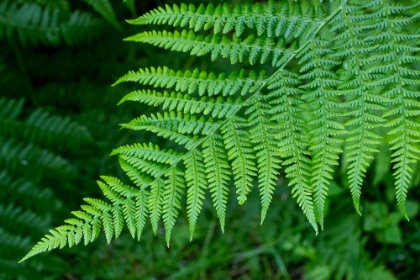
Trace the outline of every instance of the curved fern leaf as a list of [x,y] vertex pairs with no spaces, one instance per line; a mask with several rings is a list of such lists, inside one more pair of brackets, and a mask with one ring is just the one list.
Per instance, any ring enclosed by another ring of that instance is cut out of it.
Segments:
[[254,144],[254,149],[257,162],[258,174],[258,184],[260,191],[262,209],[261,214],[261,223],[264,221],[268,208],[271,202],[274,190],[279,173],[281,160],[278,158],[279,154],[276,140],[272,134],[272,123],[269,116],[270,105],[262,102],[264,98],[258,95],[253,101],[254,101],[245,113],[249,115],[248,120],[251,127],[250,134],[254,136],[251,140],[251,143]]
[[302,92],[296,88],[300,83],[296,74],[284,70],[277,73],[274,80],[268,85],[268,89],[271,91],[269,95],[271,107],[270,114],[274,117],[270,118],[276,123],[271,126],[274,131],[273,135],[278,142],[277,147],[278,153],[286,160],[281,164],[289,166],[285,168],[286,177],[292,178],[289,184],[292,188],[292,196],[297,198],[298,203],[317,233],[318,229],[315,218],[312,200],[312,189],[309,184],[310,166],[310,161],[307,156],[312,155],[305,149],[308,144],[306,127],[306,123],[300,115],[304,111],[298,107],[304,102],[301,99]]
[[157,106],[161,105],[164,110],[183,112],[185,114],[198,114],[203,113],[205,116],[210,114],[215,118],[219,118],[228,117],[234,114],[238,109],[241,102],[240,98],[236,101],[231,98],[226,100],[219,96],[217,99],[203,97],[198,100],[190,95],[186,94],[172,92],[170,93],[166,92],[162,93],[155,91],[144,90],[140,91],[137,91],[125,96],[124,101],[128,100],[131,101],[138,101],[148,105]]
[[276,40],[269,38],[257,38],[253,35],[249,35],[247,38],[243,39],[234,35],[231,40],[228,36],[208,35],[209,36],[198,35],[192,30],[188,31],[184,30],[180,32],[178,31],[170,32],[166,31],[158,31],[144,32],[128,38],[125,40],[146,43],[175,51],[184,52],[190,52],[191,55],[201,56],[210,54],[213,61],[220,57],[229,58],[232,64],[249,61],[251,65],[258,62],[262,64],[268,61],[274,66],[278,66],[284,61],[284,57],[287,57],[293,52],[286,48],[283,39]]
[[142,25],[149,24],[167,24],[176,27],[188,27],[196,32],[213,28],[214,34],[221,33],[225,34],[234,30],[237,37],[241,36],[246,28],[253,29],[257,31],[258,36],[266,35],[269,37],[291,36],[298,37],[305,31],[304,39],[310,37],[320,24],[325,14],[320,5],[316,10],[313,5],[307,10],[304,13],[298,2],[284,2],[280,4],[270,0],[267,5],[262,5],[258,3],[252,5],[248,3],[244,4],[238,4],[231,8],[227,3],[215,6],[211,3],[206,6],[202,4],[197,8],[193,5],[182,4],[179,6],[175,4],[172,7],[168,5],[164,8],[158,8],[136,19],[127,21],[130,23]]
[[109,0],[83,0],[90,5],[104,18],[112,25],[118,30],[121,31],[121,27],[117,20],[117,19],[111,4]]
[[158,146],[151,143],[147,144],[148,143],[141,144],[137,144],[122,146],[112,151],[111,155],[123,155],[131,157],[143,158],[145,160],[153,161],[166,164],[171,164],[175,161],[179,161],[182,154],[172,150],[161,150]]
[[342,139],[337,138],[346,133],[344,126],[337,121],[337,117],[343,114],[337,110],[340,106],[337,99],[339,92],[336,88],[340,83],[337,76],[331,69],[341,63],[332,56],[333,52],[330,48],[331,44],[327,41],[316,39],[306,46],[299,55],[300,60],[299,62],[302,66],[300,70],[302,75],[298,78],[306,82],[300,87],[306,91],[302,97],[308,104],[311,104],[316,107],[312,110],[311,119],[308,123],[309,133],[311,135],[310,144],[308,149],[312,154],[312,165],[311,182],[314,199],[315,214],[323,230],[323,224],[324,206],[326,198],[328,194],[329,184],[334,172],[332,166],[338,165],[339,156],[342,152],[341,145]]
[[[262,84],[265,78],[265,70],[258,73],[251,71],[247,73],[243,70],[237,72],[233,72],[228,75],[224,73],[217,75],[212,72],[208,73],[197,69],[193,71],[176,71],[165,67],[152,68],[141,69],[137,72],[131,71],[119,79],[114,85],[124,82],[138,82],[144,85],[149,85],[154,87],[173,88],[178,92],[186,92],[192,94],[197,92],[201,96],[206,95],[210,96],[217,95],[230,96],[238,93],[243,96],[247,94],[255,92]],[[127,100],[132,100],[129,94],[122,99],[119,104]]]
[[18,1],[12,1],[7,0],[0,2],[0,39],[6,39],[12,41],[19,40],[22,45],[38,45],[39,43],[47,45],[57,45],[63,42],[69,45],[73,45],[83,41],[92,39],[98,32],[102,25],[101,21],[87,13],[76,11],[73,12],[67,17],[61,14],[59,9],[44,8],[36,3],[24,4],[20,5]]
[[[181,113],[175,114],[174,112],[168,113],[165,112],[164,115],[158,114],[149,117],[143,116],[134,120],[127,124],[123,124],[122,127],[134,130],[147,130],[155,133],[159,136],[169,139],[181,145],[185,145],[186,148],[189,149],[198,143],[196,137],[183,134],[195,134],[199,133],[205,135],[217,128],[217,124],[205,121],[204,116],[197,120],[195,116],[185,115],[185,116]],[[170,122],[166,121],[170,118]]]
[[224,231],[227,199],[229,189],[230,171],[230,167],[227,159],[227,155],[220,135],[216,134],[207,139],[203,144],[203,153],[204,163],[206,170],[209,190],[220,222],[221,230]]
[[188,187],[187,194],[187,213],[189,224],[190,235],[190,239],[192,239],[194,232],[198,216],[201,211],[203,203],[205,196],[204,189],[206,189],[208,185],[206,174],[205,166],[203,160],[203,156],[201,152],[197,151],[193,151],[184,157],[184,163],[186,167],[185,176],[186,183]]
[[169,246],[170,238],[172,230],[181,207],[180,202],[182,193],[184,186],[184,176],[183,172],[175,167],[169,169],[165,175],[168,178],[165,182],[163,194],[163,198],[166,203],[162,206],[162,217],[165,228],[166,236],[166,241],[168,248]]
[[231,119],[220,129],[223,135],[225,147],[227,151],[228,158],[231,162],[233,175],[238,197],[238,202],[241,206],[247,199],[247,195],[250,191],[253,185],[253,178],[257,175],[257,171],[255,164],[255,158],[253,151],[249,133],[245,129],[249,127],[245,119],[236,117]]
[[347,100],[344,106],[350,111],[346,114],[351,117],[345,125],[349,128],[347,142],[348,143],[346,156],[349,163],[348,167],[349,183],[356,211],[360,214],[359,206],[359,202],[361,194],[361,186],[366,172],[374,153],[378,151],[375,147],[379,144],[380,135],[375,132],[375,128],[380,126],[384,119],[377,115],[377,111],[384,110],[385,99],[378,94],[374,94],[375,87],[368,81],[373,78],[367,66],[369,63],[366,56],[374,47],[372,43],[364,38],[370,30],[365,28],[365,26],[371,17],[365,11],[362,6],[345,5],[341,11],[329,24],[334,24],[338,22],[343,22],[339,25],[332,26],[331,31],[337,31],[341,33],[333,39],[335,52],[334,56],[344,60],[340,74],[343,81],[338,87]]
[[392,107],[382,116],[388,119],[385,126],[393,128],[388,134],[394,138],[390,141],[395,172],[394,171],[397,202],[399,207],[408,220],[405,204],[408,189],[412,178],[413,170],[410,165],[420,159],[420,149],[414,144],[420,141],[420,123],[416,117],[420,115],[420,102],[418,101],[420,94],[418,90],[420,71],[410,68],[411,64],[420,62],[420,58],[412,53],[420,52],[420,47],[411,45],[410,41],[416,39],[416,36],[401,33],[400,28],[407,26],[414,20],[407,16],[401,18],[400,14],[409,12],[412,7],[400,5],[393,5],[384,1],[380,1],[376,13],[381,15],[383,31],[371,40],[380,44],[377,54],[371,58],[381,62],[370,70],[379,76],[371,82],[374,86],[379,85],[385,87],[384,92],[384,97],[388,98],[388,104]]
[[162,214],[162,206],[164,201],[163,191],[164,183],[163,179],[159,178],[151,183],[150,185],[151,191],[150,189],[150,194],[148,202],[148,208],[150,215],[150,219],[152,226],[153,231],[156,236],[158,224]]
[[[168,24],[185,30],[143,32],[128,39],[199,56],[208,54],[213,61],[220,57],[229,58],[232,64],[239,62],[270,64],[274,68],[270,75],[240,72],[227,75],[197,70],[181,72],[166,68],[148,68],[129,73],[116,82],[135,82],[147,87],[124,96],[121,102],[134,101],[160,107],[163,112],[141,117],[121,126],[128,129],[148,131],[174,142],[186,150],[182,153],[164,150],[152,144],[139,144],[124,146],[113,151],[113,156],[118,154],[121,166],[137,188],[128,187],[115,179],[104,177],[105,183],[98,183],[110,202],[94,199],[86,199],[87,204],[74,213],[76,219],[66,220],[67,225],[55,229],[35,246],[24,259],[43,251],[63,246],[65,237],[72,246],[84,238],[85,243],[92,242],[102,226],[108,241],[119,234],[123,219],[133,236],[140,236],[148,214],[155,235],[161,218],[165,227],[167,244],[180,209],[184,188],[187,188],[187,213],[192,237],[208,188],[223,232],[225,223],[230,182],[234,183],[239,203],[243,203],[257,180],[262,205],[261,218],[263,222],[272,199],[282,165],[293,196],[317,233],[319,224],[324,227],[323,214],[330,181],[342,150],[343,136],[347,132],[345,142],[349,184],[355,207],[358,212],[363,179],[383,135],[382,126],[392,127],[389,133],[395,136],[391,142],[395,172],[398,204],[404,214],[404,203],[412,172],[410,164],[418,159],[419,126],[418,73],[411,65],[418,62],[418,35],[403,33],[411,28],[410,24],[418,19],[417,4],[410,6],[394,5],[392,1],[370,0],[357,5],[344,0],[337,4],[337,8],[328,15],[311,3],[306,4],[304,10],[296,3],[270,1],[266,4],[238,5],[233,8],[226,5],[176,6],[157,9],[132,22],[139,24]],[[159,92],[164,87],[168,92]]]

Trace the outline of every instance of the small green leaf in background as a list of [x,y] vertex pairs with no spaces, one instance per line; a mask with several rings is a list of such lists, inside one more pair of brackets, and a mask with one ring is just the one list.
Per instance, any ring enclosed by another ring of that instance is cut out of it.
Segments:
[[106,20],[117,29],[117,30],[122,31],[121,27],[117,19],[114,11],[111,4],[110,0],[82,0],[84,1],[93,7],[94,10],[98,13]]

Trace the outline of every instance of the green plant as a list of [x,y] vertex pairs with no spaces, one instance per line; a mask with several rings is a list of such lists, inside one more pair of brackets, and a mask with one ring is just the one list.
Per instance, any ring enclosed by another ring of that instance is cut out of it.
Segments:
[[[6,39],[13,42],[18,41],[24,45],[36,45],[40,44],[58,46],[62,42],[71,45],[90,40],[98,35],[103,26],[102,21],[89,13],[76,10],[71,12],[69,2],[65,0],[59,1],[46,1],[25,0],[13,1],[5,0],[0,5],[0,39]],[[121,29],[119,25],[109,0],[83,0],[90,5],[111,24],[116,28]]]
[[[293,194],[313,228],[318,232],[318,224],[323,228],[324,209],[330,182],[343,148],[348,176],[348,183],[356,211],[360,213],[361,188],[366,172],[380,145],[389,144],[392,153],[397,203],[407,219],[405,203],[413,172],[411,164],[418,160],[420,134],[418,76],[418,35],[413,24],[419,17],[419,4],[398,4],[394,1],[377,0],[365,1],[334,1],[326,12],[318,3],[276,2],[238,5],[232,8],[227,5],[182,5],[157,9],[129,22],[133,24],[164,24],[185,30],[143,32],[128,39],[198,56],[209,55],[212,60],[227,58],[232,64],[243,63],[248,68],[267,63],[267,74],[244,71],[217,74],[196,70],[183,72],[164,68],[148,68],[128,73],[116,83],[132,81],[145,85],[146,89],[135,91],[125,96],[121,102],[135,101],[161,107],[165,112],[142,116],[122,126],[129,129],[150,131],[177,144],[176,149],[163,149],[150,143],[128,145],[115,149],[111,154],[119,156],[120,165],[135,186],[130,186],[113,177],[104,176],[98,183],[109,202],[86,197],[82,210],[72,212],[76,218],[65,220],[66,224],[50,231],[23,259],[54,248],[77,244],[83,239],[86,245],[96,239],[102,227],[108,242],[120,235],[125,223],[133,237],[140,238],[148,216],[155,234],[161,218],[165,227],[167,245],[181,206],[181,201],[186,189],[187,209],[191,238],[208,189],[223,231],[230,183],[234,183],[239,204],[244,204],[256,178],[261,198],[261,223],[265,218],[282,165]],[[159,88],[172,90],[160,92]]]
[[56,212],[63,211],[63,201],[54,191],[54,186],[59,183],[58,178],[75,182],[72,178],[78,175],[69,161],[58,154],[64,150],[79,149],[93,140],[85,127],[72,122],[67,118],[52,116],[44,110],[38,109],[31,113],[23,120],[24,101],[0,98],[0,186],[1,190],[0,197],[0,278],[5,279],[31,279],[35,278],[54,279],[62,272],[69,269],[67,263],[59,255],[55,255],[26,263],[22,266],[16,265],[20,255],[32,247],[36,240],[43,236],[44,231],[53,225],[51,211]]

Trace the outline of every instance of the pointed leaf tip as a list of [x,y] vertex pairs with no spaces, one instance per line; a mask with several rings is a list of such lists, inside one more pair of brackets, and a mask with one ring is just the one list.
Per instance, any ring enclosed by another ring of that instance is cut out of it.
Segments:
[[360,206],[359,201],[354,201],[354,207],[357,213],[361,216],[362,216],[360,209]]
[[405,203],[400,203],[399,206],[400,210],[405,218],[406,218],[407,221],[411,221],[410,220],[407,213],[405,205]]
[[261,214],[261,218],[260,225],[262,225],[266,217],[267,209],[262,209]]
[[[314,221],[310,221],[310,223],[312,226],[316,234],[317,235],[318,235],[318,231],[319,232],[317,223]],[[323,228],[322,229],[323,231]]]

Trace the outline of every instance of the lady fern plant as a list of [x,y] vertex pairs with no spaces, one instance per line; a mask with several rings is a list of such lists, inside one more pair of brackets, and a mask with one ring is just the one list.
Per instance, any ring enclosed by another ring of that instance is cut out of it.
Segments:
[[[55,1],[43,0],[27,0],[15,1],[5,0],[0,3],[0,39],[15,42],[20,42],[23,46],[32,45],[36,46],[40,44],[56,46],[62,43],[69,45],[74,45],[89,40],[98,36],[103,28],[103,24],[101,20],[90,13],[78,10],[71,11],[70,6],[70,2],[66,0]],[[114,11],[109,0],[83,0],[107,21],[118,30],[121,28],[117,21]]]
[[420,16],[419,4],[385,0],[352,1],[340,0],[328,5],[305,1],[269,1],[265,4],[209,5],[175,5],[156,9],[128,23],[140,25],[164,25],[164,30],[146,31],[126,39],[197,56],[210,56],[211,60],[228,59],[231,64],[269,64],[267,72],[243,71],[228,73],[217,73],[201,71],[178,71],[165,66],[131,71],[115,83],[136,82],[144,87],[126,95],[120,102],[132,101],[158,107],[162,111],[148,115],[143,115],[121,126],[127,129],[149,131],[177,143],[179,150],[165,149],[152,143],[141,143],[123,146],[114,150],[111,155],[118,155],[121,167],[134,184],[128,185],[113,177],[104,176],[97,183],[108,200],[86,198],[81,210],[73,212],[74,218],[66,220],[64,225],[51,230],[23,259],[54,248],[92,242],[103,228],[108,242],[119,236],[125,225],[133,236],[139,239],[148,218],[156,234],[159,221],[163,220],[168,246],[171,233],[182,206],[182,198],[186,194],[186,210],[192,236],[207,192],[209,192],[223,231],[228,195],[234,188],[239,203],[244,204],[251,189],[258,189],[261,199],[261,223],[266,216],[279,176],[288,177],[292,195],[316,232],[324,226],[323,218],[328,189],[341,155],[346,161],[349,186],[356,211],[360,213],[359,202],[364,178],[379,145],[391,145],[397,203],[406,217],[405,203],[413,172],[411,164],[419,159],[420,122],[419,36],[414,24]]
[[80,151],[82,147],[89,147],[88,143],[93,143],[92,136],[86,127],[73,122],[68,118],[63,118],[49,114],[47,111],[39,108],[33,111],[23,120],[23,116],[25,112],[24,100],[17,100],[0,97],[0,240],[0,279],[56,279],[61,271],[68,271],[68,265],[61,256],[52,254],[45,258],[33,259],[21,265],[16,264],[22,255],[27,252],[38,239],[43,236],[45,230],[53,225],[51,212],[58,213],[63,210],[63,202],[54,191],[58,178],[71,182],[79,174],[69,160],[62,156],[62,152],[74,148]]

